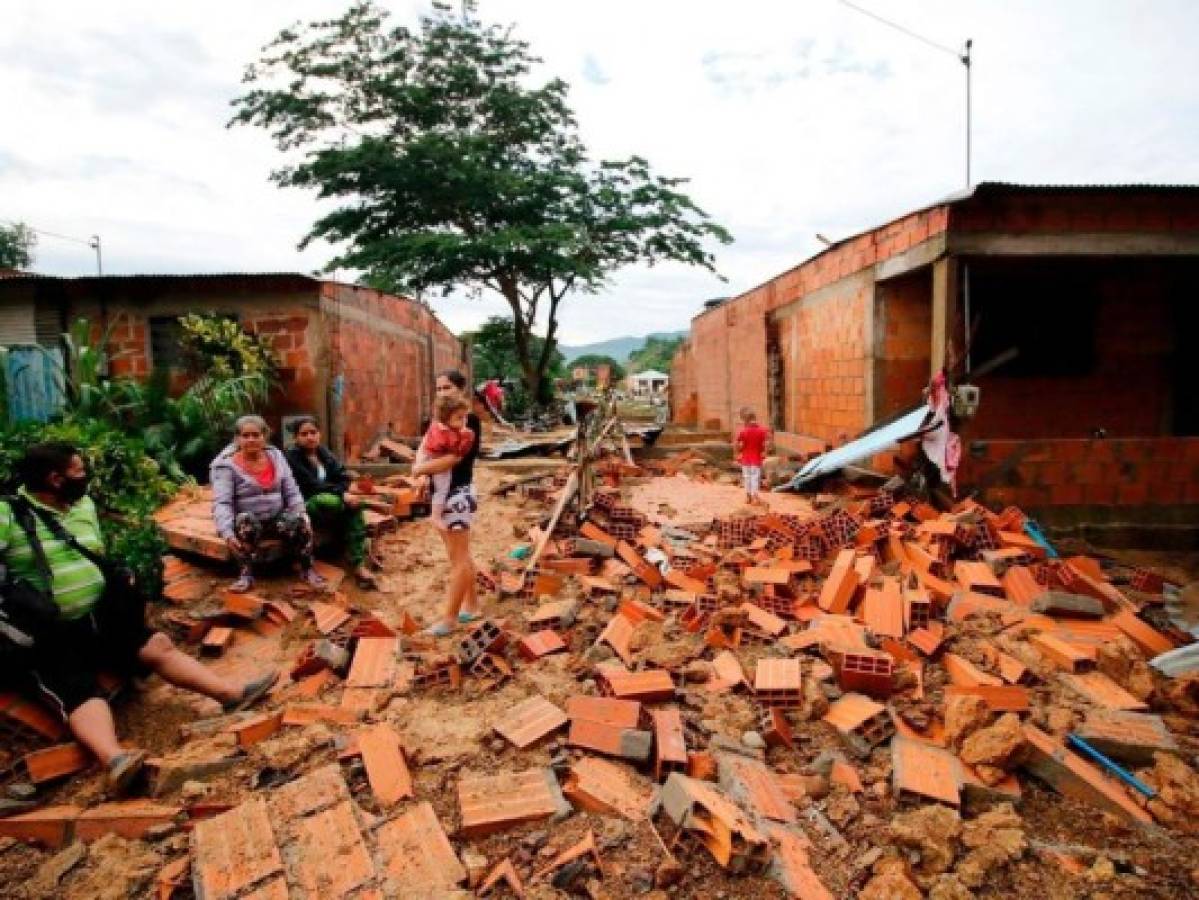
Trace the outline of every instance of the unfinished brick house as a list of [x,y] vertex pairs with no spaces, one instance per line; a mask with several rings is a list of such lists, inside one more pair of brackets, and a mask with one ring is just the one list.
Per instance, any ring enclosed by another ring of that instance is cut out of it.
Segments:
[[190,311],[234,316],[247,330],[270,337],[281,362],[281,387],[266,413],[273,428],[279,430],[285,417],[302,413],[318,415],[330,445],[353,459],[385,431],[400,436],[417,435],[431,405],[435,372],[468,365],[464,347],[423,303],[373,290],[292,273],[271,274],[159,275],[56,278],[35,276],[0,279],[0,321],[11,334],[0,334],[0,344],[35,343],[52,346],[66,326],[81,315],[110,330],[110,373],[146,377],[156,366],[175,367],[179,361],[177,317]]
[[[948,360],[958,381],[981,387],[980,413],[964,427],[963,485],[980,487],[994,504],[1015,503],[1053,521],[1199,523],[1199,398],[1191,349],[1199,322],[1199,186],[1033,186],[987,183],[842,241],[788,271],[697,316],[672,368],[672,405],[675,421],[727,429],[741,404],[754,405],[785,448],[803,452],[836,444],[917,403],[930,374]],[[1015,349],[1015,358],[973,379],[969,372]]]

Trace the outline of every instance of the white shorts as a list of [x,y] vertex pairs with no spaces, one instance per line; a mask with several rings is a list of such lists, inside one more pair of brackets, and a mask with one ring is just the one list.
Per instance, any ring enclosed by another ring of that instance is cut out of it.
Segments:
[[746,493],[752,495],[758,493],[761,485],[762,469],[760,466],[751,466],[743,465],[742,468],[743,481]]
[[465,485],[449,491],[448,495],[434,494],[431,503],[431,519],[435,527],[441,530],[454,531],[470,530],[478,505],[473,485]]

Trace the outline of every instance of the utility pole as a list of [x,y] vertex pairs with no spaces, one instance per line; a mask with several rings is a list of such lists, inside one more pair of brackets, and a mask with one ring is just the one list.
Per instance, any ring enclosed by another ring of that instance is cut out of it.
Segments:
[[95,252],[96,256],[97,276],[103,275],[102,264],[101,237],[96,233],[89,239],[88,244]]
[[966,39],[963,52],[961,52],[926,37],[854,3],[849,0],[838,0],[841,4],[857,12],[906,35],[932,48],[953,56],[965,67],[966,83],[966,117],[965,128],[966,186],[968,190],[972,183],[971,167],[972,139],[972,85],[971,81],[972,69],[972,39]]
[[971,186],[972,114],[971,96],[972,92],[972,81],[971,77],[972,67],[971,57],[972,39],[966,39],[965,44],[965,50],[960,59],[965,68],[966,82],[966,186],[968,190]]

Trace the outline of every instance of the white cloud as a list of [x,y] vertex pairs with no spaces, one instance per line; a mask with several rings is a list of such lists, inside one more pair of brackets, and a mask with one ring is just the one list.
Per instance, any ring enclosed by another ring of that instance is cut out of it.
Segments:
[[[511,23],[545,60],[544,73],[567,77],[583,134],[597,156],[644,155],[664,174],[688,176],[692,197],[733,233],[736,243],[717,252],[724,283],[706,273],[669,266],[621,271],[602,295],[574,297],[564,308],[560,336],[569,343],[685,327],[704,299],[750,288],[817,251],[816,231],[834,239],[869,227],[963,186],[963,69],[958,63],[831,0],[663,3],[481,0],[483,17]],[[6,27],[0,35],[0,86],[7,101],[0,141],[0,216],[70,235],[102,234],[108,271],[312,271],[330,257],[329,247],[294,248],[319,210],[311,195],[275,188],[266,178],[280,160],[265,134],[224,128],[243,67],[278,30],[296,20],[334,15],[343,4],[318,0],[165,4],[143,0],[98,4],[75,0],[48,3],[6,3]],[[860,1],[945,45],[975,38],[975,179],[1045,182],[1199,182],[1193,49],[1199,34],[1199,6],[1185,0],[1061,2],[962,0]],[[39,268],[62,274],[92,271],[88,248],[44,238],[39,248]],[[450,327],[465,328],[505,308],[500,300],[431,300]],[[390,0],[397,17],[412,21],[423,2]]]

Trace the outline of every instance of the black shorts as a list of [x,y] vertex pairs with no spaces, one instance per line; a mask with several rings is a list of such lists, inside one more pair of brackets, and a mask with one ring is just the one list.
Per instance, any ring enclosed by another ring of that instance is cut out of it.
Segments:
[[98,672],[105,672],[125,678],[147,676],[151,671],[138,659],[138,653],[154,633],[144,624],[118,629],[106,624],[104,618],[93,612],[79,619],[60,623],[53,637],[40,642],[32,651],[31,665],[28,674],[29,686],[35,695],[64,720],[78,707],[92,698],[107,696],[97,681]]

